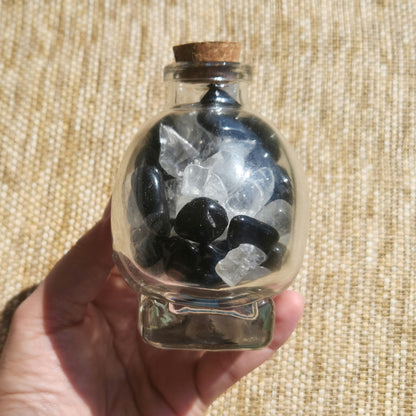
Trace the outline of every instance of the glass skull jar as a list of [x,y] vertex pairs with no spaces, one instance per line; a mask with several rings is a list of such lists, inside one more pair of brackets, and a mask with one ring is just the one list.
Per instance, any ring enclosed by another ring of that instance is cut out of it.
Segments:
[[291,149],[279,133],[264,120],[246,109],[246,86],[251,77],[251,67],[235,62],[179,62],[166,66],[163,77],[170,87],[170,108],[143,127],[127,151],[117,176],[112,199],[112,226],[114,259],[124,278],[139,296],[138,326],[144,340],[154,346],[164,348],[219,350],[232,349],[255,349],[264,347],[271,341],[274,327],[274,305],[272,297],[286,288],[296,275],[301,264],[306,239],[307,217],[307,193],[301,169]]

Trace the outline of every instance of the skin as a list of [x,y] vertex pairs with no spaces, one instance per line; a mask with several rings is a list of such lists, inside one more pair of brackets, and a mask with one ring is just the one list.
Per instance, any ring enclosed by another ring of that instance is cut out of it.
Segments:
[[0,414],[4,416],[61,415],[112,415],[116,416],[131,415],[157,416],[186,415],[203,415],[212,401],[238,380],[268,359],[290,336],[301,316],[303,309],[303,299],[294,291],[286,291],[275,297],[275,331],[272,343],[266,349],[244,352],[206,352],[156,349],[143,342],[137,330],[137,296],[124,282],[113,263],[111,246],[110,213],[108,208],[103,217],[58,263],[42,283],[16,310],[0,361]]

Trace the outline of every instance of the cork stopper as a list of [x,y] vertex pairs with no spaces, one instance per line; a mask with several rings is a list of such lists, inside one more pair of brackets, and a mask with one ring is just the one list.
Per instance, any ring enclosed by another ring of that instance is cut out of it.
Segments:
[[198,42],[196,43],[191,43],[179,45],[173,47],[176,62],[239,62],[241,48],[241,44],[237,42]]

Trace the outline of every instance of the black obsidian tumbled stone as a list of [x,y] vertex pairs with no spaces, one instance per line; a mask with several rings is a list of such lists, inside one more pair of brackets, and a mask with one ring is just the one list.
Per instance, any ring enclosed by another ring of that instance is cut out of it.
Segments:
[[146,268],[152,266],[158,262],[162,258],[163,252],[163,243],[164,239],[152,233],[146,226],[142,226],[142,227],[132,230],[132,241],[134,249],[134,256],[135,260],[139,266]]
[[213,242],[211,244],[200,246],[201,264],[208,269],[216,266],[216,264],[226,256],[228,250],[224,248],[224,244]]
[[286,170],[282,166],[276,165],[272,168],[275,182],[273,193],[269,201],[270,202],[278,199],[282,199],[286,201],[290,204],[294,203],[293,202],[293,193],[292,184],[289,176]]
[[200,261],[200,254],[198,245],[177,236],[175,236],[168,239],[163,246],[163,256],[165,271],[173,277],[188,281],[192,280],[196,269]]
[[280,158],[281,153],[280,146],[277,135],[270,125],[259,118],[254,116],[247,116],[238,117],[239,121],[253,134],[258,137],[265,151],[276,161]]
[[136,158],[135,163],[135,167],[141,166],[143,163],[149,165],[157,166],[160,170],[159,160],[160,152],[160,127],[162,124],[166,125],[173,126],[174,122],[177,117],[174,113],[169,113],[156,123],[151,126],[142,139],[143,146]]
[[262,264],[263,267],[267,267],[269,269],[273,271],[276,271],[280,269],[282,265],[283,258],[285,254],[286,250],[286,246],[280,243],[275,244],[272,248],[268,254],[267,260],[263,263]]
[[159,160],[161,147],[160,140],[160,131],[161,125],[165,125],[174,127],[175,122],[178,118],[178,116],[172,113],[165,116],[150,128],[142,139],[143,146],[136,157],[134,166],[137,168],[144,166],[154,166],[162,172],[164,179],[173,179],[160,165]]
[[232,106],[241,106],[238,102],[226,92],[222,89],[214,85],[210,85],[208,92],[204,95],[200,101],[200,104],[207,106],[211,105]]
[[165,189],[162,172],[156,167],[143,163],[135,169],[136,170],[132,176],[132,188],[135,193],[136,201],[139,211],[143,217],[145,223],[152,232],[160,236],[168,236],[171,229],[169,218],[169,210],[168,203],[166,198]]
[[220,253],[225,253],[224,255],[224,257],[226,253],[231,250],[232,247],[231,246],[228,240],[224,239],[226,240],[217,240],[212,242],[208,247],[212,247],[215,250]]
[[261,143],[257,142],[253,149],[248,155],[246,159],[247,168],[248,167],[254,170],[261,169],[259,168],[265,167],[273,169],[276,163],[271,154],[271,153],[266,150]]
[[143,166],[157,166],[159,169],[159,164],[160,144],[155,141],[156,145],[148,145],[143,147],[138,154],[135,160],[135,168],[139,168]]
[[207,244],[219,237],[227,227],[228,221],[227,215],[225,209],[216,201],[212,199],[204,197],[200,197],[194,199],[185,205],[178,213],[175,221],[174,228],[177,234],[182,237],[200,243]]
[[238,111],[231,111],[232,107],[224,113],[219,113],[214,109],[201,112],[198,114],[197,119],[199,123],[204,129],[218,137],[225,138],[231,138],[235,140],[256,140],[256,136],[237,119]]
[[208,245],[200,247],[200,260],[196,270],[194,276],[193,282],[203,285],[205,287],[213,287],[223,283],[223,281],[218,275],[215,270],[215,267],[219,261],[223,259],[226,255],[228,253],[217,245],[213,243]]
[[279,235],[277,231],[271,226],[252,217],[243,215],[239,215],[232,218],[230,222],[227,237],[232,247],[235,248],[244,243],[254,245],[267,254],[278,241]]

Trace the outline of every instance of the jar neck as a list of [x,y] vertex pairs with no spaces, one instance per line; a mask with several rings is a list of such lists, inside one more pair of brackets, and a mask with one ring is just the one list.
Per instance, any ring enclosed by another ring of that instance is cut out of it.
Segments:
[[181,62],[165,67],[164,78],[168,85],[168,104],[171,106],[183,106],[203,104],[206,106],[238,106],[247,105],[247,85],[251,78],[251,68],[246,65],[242,65],[238,63],[218,62],[187,63]]

